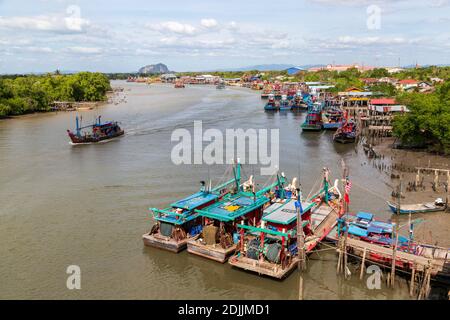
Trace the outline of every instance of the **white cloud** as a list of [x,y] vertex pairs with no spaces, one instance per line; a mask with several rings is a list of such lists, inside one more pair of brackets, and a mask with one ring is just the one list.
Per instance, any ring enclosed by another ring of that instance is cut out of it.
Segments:
[[378,36],[370,37],[360,37],[346,36],[342,36],[338,38],[338,42],[343,44],[360,45],[370,45],[383,44],[387,45],[398,44],[403,44],[407,42],[407,40],[401,37],[376,37]]
[[190,24],[181,23],[176,21],[167,21],[157,24],[147,24],[147,28],[148,27],[153,30],[161,32],[166,32],[180,34],[188,35],[192,35],[196,33],[197,32],[197,28],[196,28]]
[[103,52],[103,51],[101,48],[93,47],[74,46],[71,47],[68,47],[64,50],[70,53],[87,54],[99,54]]
[[201,25],[206,28],[214,28],[218,26],[218,22],[214,19],[201,19]]
[[40,15],[42,16],[36,16],[28,17],[22,16],[4,17],[0,17],[0,28],[12,29],[16,30],[19,29],[23,30],[40,31],[67,32],[77,32],[82,31],[82,28],[89,25],[89,21],[81,18],[67,18],[58,15],[48,16]]

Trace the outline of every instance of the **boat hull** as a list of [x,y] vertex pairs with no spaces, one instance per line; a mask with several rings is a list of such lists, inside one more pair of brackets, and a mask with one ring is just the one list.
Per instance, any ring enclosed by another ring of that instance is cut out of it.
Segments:
[[236,245],[231,246],[230,248],[224,249],[218,245],[212,246],[214,245],[206,245],[201,243],[196,239],[192,239],[187,242],[187,251],[190,253],[206,258],[222,263],[225,263],[228,259],[236,250]]
[[284,268],[282,268],[281,264],[277,264],[248,258],[243,256],[234,255],[229,259],[228,263],[234,267],[257,273],[258,275],[262,275],[278,279],[282,279],[286,277],[294,270],[297,265],[298,261],[297,257],[293,258],[291,262]]
[[153,235],[145,234],[143,236],[143,241],[146,246],[154,247],[160,249],[161,249],[172,252],[177,253],[187,248],[187,239],[180,241],[176,241],[172,239],[168,238],[164,239],[163,237],[158,237]]
[[321,125],[319,126],[303,125],[302,124],[301,129],[304,131],[316,131],[314,132],[320,131],[322,130],[322,126]]
[[[429,208],[420,208],[415,210],[413,209],[407,210],[409,209],[402,209],[400,205],[400,214],[406,214],[413,213],[411,214],[417,213],[421,213],[436,212],[443,211],[447,208],[445,206],[441,207]],[[398,214],[397,205],[387,202],[388,205],[390,209],[394,214]]]
[[337,135],[333,137],[333,140],[338,143],[345,144],[354,143],[356,141],[356,137],[350,137],[343,135]]
[[70,132],[68,134],[71,140],[72,144],[81,144],[92,143],[96,143],[108,140],[119,137],[123,135],[124,135],[124,130],[121,130],[113,134],[105,136],[95,137],[90,136],[88,137],[79,137]]

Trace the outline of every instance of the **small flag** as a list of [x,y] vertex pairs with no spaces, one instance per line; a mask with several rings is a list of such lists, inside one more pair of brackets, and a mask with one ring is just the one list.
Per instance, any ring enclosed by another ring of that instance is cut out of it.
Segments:
[[348,179],[346,180],[345,191],[344,200],[346,203],[350,203],[349,194],[351,189],[352,183]]
[[345,191],[346,193],[350,193],[350,192],[352,185],[351,181],[347,180],[345,187]]

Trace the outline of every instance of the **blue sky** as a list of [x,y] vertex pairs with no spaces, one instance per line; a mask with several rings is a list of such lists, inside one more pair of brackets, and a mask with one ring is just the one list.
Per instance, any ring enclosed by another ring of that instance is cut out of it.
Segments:
[[284,63],[301,65],[334,63],[338,64],[355,63],[378,66],[391,66],[412,64],[450,64],[450,0],[298,0],[294,1],[238,0],[216,1],[212,0],[178,1],[129,0],[125,1],[47,0],[0,0],[0,73],[14,73],[62,70],[84,70],[108,72],[124,72],[135,71],[143,65],[164,62],[171,70],[182,71],[211,70],[261,64]]

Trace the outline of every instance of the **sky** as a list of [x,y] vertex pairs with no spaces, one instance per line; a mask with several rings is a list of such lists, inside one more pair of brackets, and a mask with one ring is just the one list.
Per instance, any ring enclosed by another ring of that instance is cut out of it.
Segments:
[[450,64],[450,0],[280,0],[276,1],[256,0],[119,0],[0,0],[0,73],[20,73],[53,71],[57,69],[68,71],[134,72],[146,64],[164,63],[173,71],[208,71],[264,64],[287,64],[300,65],[357,63],[369,66],[390,66],[418,64]]

